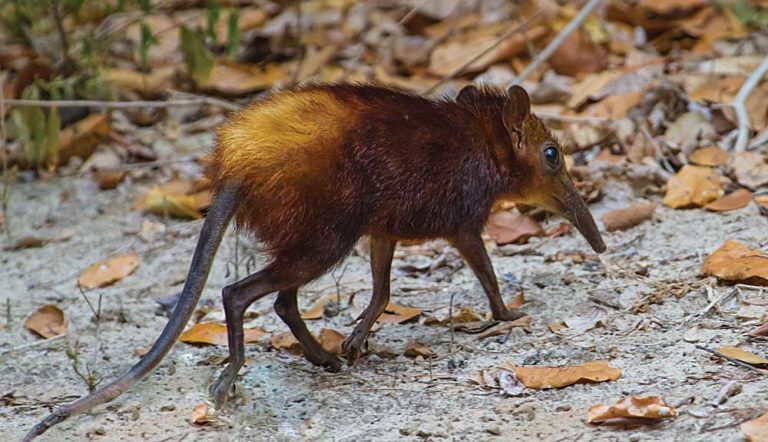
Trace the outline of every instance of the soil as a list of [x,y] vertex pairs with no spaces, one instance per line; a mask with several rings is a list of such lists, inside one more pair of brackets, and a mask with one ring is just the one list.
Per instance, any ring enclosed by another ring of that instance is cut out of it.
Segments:
[[[216,422],[195,426],[188,421],[193,408],[208,399],[208,386],[221,370],[227,347],[178,345],[151,376],[113,402],[58,425],[39,439],[52,441],[83,440],[432,440],[611,441],[674,440],[743,441],[737,424],[768,410],[768,377],[695,348],[742,344],[765,356],[766,341],[743,336],[759,322],[735,314],[747,299],[767,295],[746,288],[706,311],[710,296],[721,296],[737,290],[698,275],[703,259],[727,238],[765,248],[768,224],[753,205],[732,214],[659,208],[652,220],[624,232],[604,234],[609,250],[598,259],[577,233],[516,246],[488,247],[507,302],[523,288],[526,302],[523,308],[532,318],[531,333],[516,328],[508,335],[478,340],[478,336],[419,321],[381,326],[369,339],[369,356],[336,374],[314,367],[299,356],[271,350],[267,341],[247,345],[248,364],[238,379],[243,398],[220,413]],[[0,252],[0,301],[9,306],[8,325],[0,334],[0,432],[5,440],[16,440],[57,405],[87,393],[87,384],[75,373],[68,349],[101,381],[112,379],[138,360],[135,351],[153,342],[166,321],[155,300],[180,291],[200,225],[132,211],[130,201],[164,177],[159,172],[139,171],[115,190],[99,191],[88,176],[76,174],[14,185],[7,219],[12,235],[1,240],[4,248],[30,235],[54,240],[39,248]],[[429,311],[444,311],[452,303],[484,314],[489,308],[479,283],[457,255],[442,242],[400,248],[393,266],[393,302]],[[470,375],[508,361],[514,364],[558,366],[575,364],[602,359],[623,370],[619,380],[550,390],[525,390],[521,396],[510,396],[468,382]],[[341,268],[302,290],[299,304],[304,310],[327,294],[355,295],[353,307],[343,303],[339,314],[308,323],[315,333],[325,326],[349,334],[355,314],[368,303],[370,280],[364,243]],[[678,417],[647,426],[593,426],[585,423],[587,410],[597,403],[611,403],[628,395],[662,395],[669,404],[678,405]],[[229,230],[201,300],[215,306],[205,320],[222,320],[220,289],[264,262],[257,245]],[[93,306],[102,303],[98,322],[75,283],[78,273],[96,261],[127,251],[138,252],[142,262],[136,272],[111,286],[85,293]],[[23,327],[25,316],[49,302],[63,309],[69,328],[66,337],[44,342]],[[613,178],[605,190],[606,198],[591,207],[596,216],[634,200],[632,188]],[[272,298],[255,302],[249,324],[278,334],[288,329],[272,311]],[[547,325],[558,320],[604,313],[602,321],[594,329],[551,331]],[[416,338],[437,353],[433,360],[402,356],[406,343]],[[742,391],[718,406],[710,404],[729,380],[740,384]],[[187,141],[186,153],[199,151],[211,141],[204,137]],[[144,220],[165,226],[163,233],[141,233]],[[180,164],[167,168],[187,175],[199,172],[197,165]]]

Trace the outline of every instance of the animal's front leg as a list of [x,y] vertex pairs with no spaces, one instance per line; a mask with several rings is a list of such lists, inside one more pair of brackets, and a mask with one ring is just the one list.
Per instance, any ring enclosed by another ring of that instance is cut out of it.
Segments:
[[450,239],[452,244],[456,247],[475,274],[479,280],[488,298],[493,317],[494,319],[502,321],[511,321],[519,318],[525,316],[525,313],[517,309],[508,309],[505,305],[501,296],[492,264],[485,248],[485,246],[479,233],[467,232]]
[[390,275],[392,258],[397,241],[387,237],[371,237],[371,267],[373,283],[373,289],[371,301],[362,315],[362,319],[343,343],[343,347],[350,365],[354,364],[361,354],[369,332],[374,323],[384,311],[389,302],[390,296]]

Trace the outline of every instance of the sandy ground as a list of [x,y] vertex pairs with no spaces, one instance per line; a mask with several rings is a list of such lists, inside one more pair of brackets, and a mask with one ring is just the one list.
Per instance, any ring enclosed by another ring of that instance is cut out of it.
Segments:
[[[626,232],[605,235],[609,249],[601,261],[555,260],[557,252],[590,251],[583,238],[573,235],[490,250],[507,301],[523,286],[527,302],[524,308],[533,318],[530,335],[517,328],[508,336],[478,340],[476,335],[450,331],[446,326],[417,323],[385,325],[368,340],[373,351],[401,354],[408,341],[417,337],[439,355],[434,361],[373,355],[335,375],[314,367],[300,357],[269,350],[268,343],[247,345],[249,362],[239,381],[248,401],[226,409],[219,425],[196,426],[187,422],[192,408],[207,399],[207,387],[218,374],[227,348],[178,344],[157,371],[142,383],[107,406],[69,420],[48,432],[41,440],[386,440],[438,440],[611,441],[672,440],[743,441],[737,423],[768,410],[768,377],[724,362],[694,347],[698,344],[712,348],[743,343],[759,354],[766,355],[766,340],[749,340],[742,334],[757,324],[735,316],[743,300],[737,297],[701,317],[683,322],[708,304],[706,289],[698,285],[678,300],[670,283],[703,281],[697,274],[704,257],[729,237],[764,249],[768,243],[767,222],[754,206],[729,214],[659,209],[652,220]],[[0,331],[0,432],[5,440],[17,439],[57,404],[70,401],[88,391],[65,353],[71,347],[102,381],[113,378],[138,360],[133,351],[153,342],[166,320],[158,311],[155,300],[180,290],[201,223],[167,220],[130,210],[130,201],[159,178],[149,173],[146,178],[122,184],[116,191],[98,191],[88,178],[72,176],[14,186],[9,216],[14,240],[29,235],[51,238],[64,234],[72,236],[39,248],[0,252],[0,302],[10,304],[10,327]],[[601,359],[624,371],[618,381],[549,390],[526,390],[521,397],[507,397],[466,382],[471,373],[506,362],[533,365],[569,365]],[[484,313],[488,310],[485,295],[467,267],[448,249],[446,265],[430,273],[393,271],[393,301],[429,311],[447,307],[453,294],[455,306],[467,306]],[[625,428],[596,427],[585,424],[586,411],[595,404],[643,394],[661,394],[672,405],[688,399],[677,418],[654,425]],[[97,329],[92,312],[75,286],[77,273],[94,262],[124,251],[134,251],[142,257],[139,270],[115,285],[87,294],[94,303],[102,294],[102,318]],[[66,338],[41,345],[24,347],[39,340],[22,326],[26,315],[48,302],[64,310],[69,326]],[[203,297],[220,308],[220,288],[233,281],[234,233],[229,231]],[[342,294],[355,294],[356,305],[366,304],[370,279],[365,256],[354,255],[339,282]],[[590,313],[597,308],[605,309],[604,325],[585,332],[555,334],[546,327],[552,321]],[[257,317],[249,322],[276,333],[287,329],[271,310],[272,299],[263,299],[250,307]],[[303,290],[299,304],[305,309],[323,296],[337,291],[334,279],[329,275]],[[592,207],[596,215],[623,204],[632,192],[613,181],[604,200]],[[348,334],[353,310],[345,309],[337,316],[310,322],[313,331],[327,326]],[[743,390],[718,408],[710,405],[726,381],[738,381]],[[165,223],[167,231],[143,240],[138,234],[143,219]],[[393,267],[430,263],[431,257],[400,253]],[[633,313],[632,306],[655,291],[661,304],[651,304],[645,312]],[[257,248],[242,239],[239,254],[261,260]],[[713,285],[715,294],[726,294],[732,287]],[[217,309],[207,319],[223,319]],[[588,298],[608,300],[609,308]]]

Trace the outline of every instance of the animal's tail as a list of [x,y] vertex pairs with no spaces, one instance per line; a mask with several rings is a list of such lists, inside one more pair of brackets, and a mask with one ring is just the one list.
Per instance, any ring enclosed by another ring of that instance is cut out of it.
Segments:
[[182,293],[169,321],[147,354],[137,363],[121,376],[90,394],[60,408],[35,425],[24,437],[22,441],[27,442],[42,434],[48,429],[73,415],[87,411],[98,405],[108,402],[119,396],[152,371],[161,361],[173,346],[195,309],[211,268],[217,250],[226,231],[228,225],[236,210],[238,189],[233,186],[223,186],[217,194],[206,217]]

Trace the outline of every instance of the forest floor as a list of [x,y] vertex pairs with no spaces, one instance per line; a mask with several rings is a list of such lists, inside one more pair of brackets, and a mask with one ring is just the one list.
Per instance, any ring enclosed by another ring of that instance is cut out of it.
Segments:
[[[432,440],[534,440],[539,441],[608,440],[742,440],[738,423],[761,415],[768,407],[768,377],[696,348],[744,344],[765,348],[765,340],[742,335],[758,323],[742,317],[745,307],[760,309],[759,292],[722,285],[698,275],[704,258],[728,238],[764,249],[768,223],[754,205],[729,213],[659,208],[651,220],[624,232],[604,233],[609,250],[598,259],[577,233],[516,246],[488,247],[507,303],[523,288],[526,311],[532,318],[530,334],[517,327],[508,334],[482,339],[442,324],[424,324],[429,313],[467,307],[482,314],[489,309],[480,285],[455,252],[440,242],[400,249],[393,264],[392,302],[424,310],[419,320],[382,326],[369,339],[371,355],[335,374],[312,366],[300,356],[272,349],[266,339],[247,345],[248,362],[238,381],[246,399],[232,404],[207,425],[190,424],[191,409],[208,399],[208,386],[221,370],[227,347],[178,344],[157,370],[143,382],[108,405],[69,420],[46,433],[41,440]],[[0,334],[0,432],[5,440],[16,440],[54,407],[87,393],[86,383],[76,374],[67,349],[77,354],[81,370],[88,366],[100,381],[112,379],[138,360],[135,351],[153,342],[166,322],[155,300],[180,290],[201,223],[177,221],[131,210],[131,199],[151,185],[145,180],[128,181],[112,191],[98,191],[90,178],[64,172],[54,179],[15,184],[6,218],[13,236],[1,240],[4,248],[27,236],[55,239],[41,247],[0,252],[0,299],[9,306],[9,324]],[[623,371],[615,381],[544,390],[523,389],[516,397],[468,381],[473,375],[501,364],[563,366],[603,359]],[[300,292],[300,306],[304,311],[328,294],[355,295],[353,306],[344,301],[337,315],[307,322],[314,333],[325,327],[349,334],[354,317],[369,297],[370,275],[363,245],[345,263],[345,270],[333,272]],[[594,405],[643,394],[659,395],[678,408],[678,417],[651,425],[595,426],[584,423],[588,409]],[[142,261],[136,272],[111,286],[86,294],[94,306],[101,299],[99,323],[74,282],[80,272],[94,262],[128,250],[137,253]],[[234,256],[255,257],[255,268],[264,260],[257,247],[229,230],[202,298],[215,306],[205,320],[222,320],[220,289],[235,280]],[[54,304],[63,310],[69,327],[66,337],[42,342],[23,326],[24,318],[42,304]],[[608,179],[604,199],[590,207],[597,217],[633,198],[633,189],[619,178]],[[247,326],[259,326],[271,334],[288,330],[272,310],[272,298],[255,302]],[[402,356],[407,343],[416,338],[437,354],[433,360]],[[589,323],[589,318],[600,318],[596,326],[551,331],[548,324],[572,317],[571,323]],[[729,381],[739,385],[741,391],[717,407],[711,404]],[[203,149],[210,137],[188,141],[187,154]],[[736,293],[707,311],[712,296]],[[152,221],[154,228],[141,230],[143,220]]]

